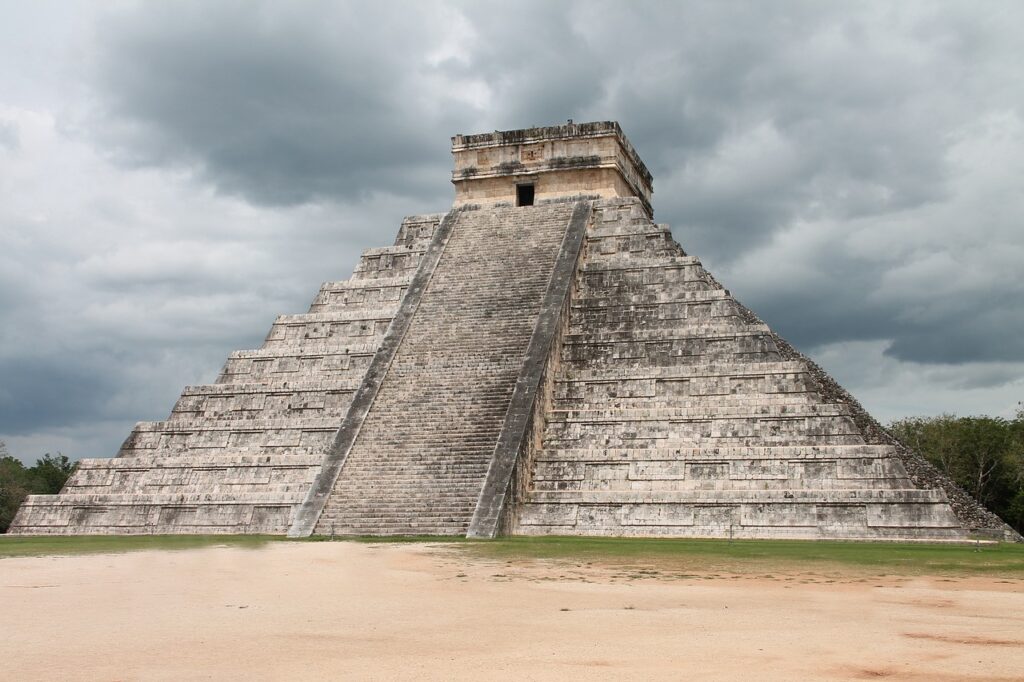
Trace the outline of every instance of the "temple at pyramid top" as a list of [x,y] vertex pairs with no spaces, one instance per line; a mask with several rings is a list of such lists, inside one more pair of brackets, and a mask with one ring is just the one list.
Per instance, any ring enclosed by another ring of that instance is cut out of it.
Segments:
[[455,205],[505,203],[517,206],[531,205],[536,201],[558,198],[586,196],[596,198],[637,197],[647,212],[651,215],[652,176],[617,123],[610,121],[577,124],[569,120],[567,124],[470,135],[457,135],[452,138],[454,165],[452,181],[456,188]]

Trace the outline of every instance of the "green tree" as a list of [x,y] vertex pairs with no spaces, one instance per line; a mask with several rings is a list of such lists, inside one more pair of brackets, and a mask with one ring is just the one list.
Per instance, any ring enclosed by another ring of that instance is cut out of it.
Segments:
[[24,465],[17,459],[10,455],[4,443],[0,441],[0,532],[6,532],[24,498],[28,494],[27,475]]
[[924,456],[981,503],[999,515],[1018,530],[1024,530],[1024,405],[1012,420],[988,417],[957,417],[946,414],[935,417],[913,417],[895,421],[888,427],[901,441]]
[[33,489],[36,494],[58,494],[75,468],[75,464],[70,461],[67,456],[59,453],[55,456],[48,453],[37,461],[35,466],[29,470],[34,481]]
[[59,453],[55,456],[48,453],[36,461],[35,466],[27,467],[18,459],[10,455],[5,444],[0,440],[0,533],[5,533],[12,522],[22,502],[29,494],[58,494],[76,466],[67,457]]

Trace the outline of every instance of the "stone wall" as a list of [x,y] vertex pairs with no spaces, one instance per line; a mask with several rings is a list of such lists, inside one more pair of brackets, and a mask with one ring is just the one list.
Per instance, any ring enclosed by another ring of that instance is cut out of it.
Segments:
[[452,181],[456,188],[455,205],[515,202],[517,183],[533,183],[537,200],[554,199],[588,194],[604,197],[637,197],[651,214],[652,176],[615,122],[570,123],[566,125],[518,130],[479,135],[458,135],[452,138],[452,149],[455,162]]

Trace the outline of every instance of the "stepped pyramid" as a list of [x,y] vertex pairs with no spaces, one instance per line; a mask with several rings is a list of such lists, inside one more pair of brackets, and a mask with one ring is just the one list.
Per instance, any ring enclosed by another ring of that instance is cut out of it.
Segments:
[[253,533],[289,534],[426,534],[492,537],[501,533],[708,537],[962,540],[978,528],[1011,537],[1013,532],[915,454],[893,441],[850,395],[743,306],[675,242],[668,227],[652,222],[652,177],[616,122],[573,124],[453,137],[455,200],[450,212],[405,218],[393,246],[365,251],[351,279],[323,284],[307,314],[279,316],[261,348],[232,353],[214,384],[186,387],[167,421],[138,423],[114,459],[85,459],[59,495],[28,497],[11,528],[19,534]]

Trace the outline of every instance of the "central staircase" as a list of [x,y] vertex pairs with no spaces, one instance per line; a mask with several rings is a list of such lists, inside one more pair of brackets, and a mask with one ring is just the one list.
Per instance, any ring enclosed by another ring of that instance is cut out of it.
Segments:
[[319,518],[314,533],[326,535],[465,534],[474,511],[542,304],[556,259],[574,209],[574,203],[562,202],[532,207],[495,207],[460,211],[439,260]]

